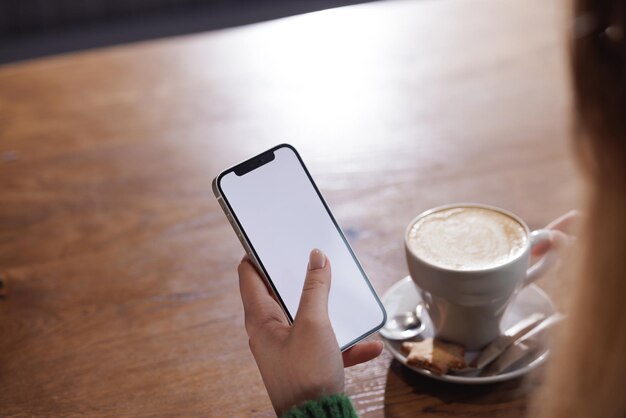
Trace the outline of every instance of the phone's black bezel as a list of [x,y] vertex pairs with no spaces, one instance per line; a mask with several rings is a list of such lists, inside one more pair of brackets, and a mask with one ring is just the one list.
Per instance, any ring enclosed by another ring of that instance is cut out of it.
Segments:
[[274,152],[282,148],[288,148],[294,153],[333,223],[349,251],[351,256],[356,264],[383,314],[383,319],[381,323],[369,331],[340,348],[343,351],[376,332],[387,322],[387,313],[372,284],[357,258],[352,248],[318,188],[297,150],[290,144],[284,143],[278,145],[224,171],[217,176],[215,182],[221,198],[226,205],[233,219],[236,223],[251,251],[253,252],[256,259],[283,310],[289,319],[290,323],[293,323],[293,318],[282,299],[257,252],[223,191],[221,187],[221,179],[226,175],[232,172],[239,176],[244,175],[263,165],[273,161],[275,157]]

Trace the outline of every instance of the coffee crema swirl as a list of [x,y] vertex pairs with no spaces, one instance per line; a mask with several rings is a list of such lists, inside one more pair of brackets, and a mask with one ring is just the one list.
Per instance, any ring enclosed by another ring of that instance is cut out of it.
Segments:
[[416,221],[409,231],[408,244],[411,251],[419,258],[431,264],[444,268],[458,270],[480,270],[500,266],[516,258],[524,251],[528,239],[526,230],[518,221],[503,213],[492,209],[476,207],[456,207],[437,211],[427,215]]

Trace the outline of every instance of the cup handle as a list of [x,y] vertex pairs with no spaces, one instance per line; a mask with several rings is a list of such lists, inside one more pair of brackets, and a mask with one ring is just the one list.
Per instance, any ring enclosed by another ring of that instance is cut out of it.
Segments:
[[[555,266],[559,259],[559,255],[555,249],[551,247],[545,255],[527,270],[526,278],[523,284],[525,286],[531,284],[544,274],[546,271]],[[551,242],[551,231],[546,229],[542,229],[531,232],[530,237],[530,242],[531,252],[534,247],[540,244],[549,243]]]

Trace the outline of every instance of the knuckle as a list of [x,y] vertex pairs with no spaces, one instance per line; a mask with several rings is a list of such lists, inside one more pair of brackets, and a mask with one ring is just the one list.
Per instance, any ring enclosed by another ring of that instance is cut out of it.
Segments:
[[303,329],[312,330],[316,330],[323,329],[326,325],[327,321],[322,317],[316,317],[309,315],[302,315],[296,319],[296,325]]
[[305,282],[303,288],[303,292],[314,290],[326,287],[327,283],[327,280],[324,274],[314,273],[310,273]]
[[262,339],[256,336],[254,337],[250,337],[248,341],[249,349],[254,356],[256,357],[257,354],[263,351],[263,349],[266,344],[265,344]]
[[254,322],[254,318],[251,317],[251,315],[246,314],[245,318],[245,322],[244,322],[247,335],[251,338],[255,336],[257,332],[257,328]]
[[245,311],[244,316],[244,321],[245,327],[249,335],[249,330],[253,328],[254,317],[255,316],[250,313],[251,312]]
[[258,329],[263,330],[270,331],[274,329],[274,328],[282,323],[282,317],[273,313],[272,313],[258,320],[257,325]]
[[257,339],[249,338],[248,343],[250,351],[254,353],[258,345]]
[[237,267],[237,271],[239,276],[240,282],[241,280],[241,279],[244,274],[245,269],[246,267],[243,261],[239,263]]
[[260,335],[261,334],[272,332],[277,327],[283,324],[284,319],[281,313],[271,311],[261,315],[256,315],[251,312],[245,312],[244,319],[246,331],[248,335],[251,339]]
[[259,332],[258,331],[260,327],[261,329],[259,322],[260,322],[260,318],[256,315],[251,312],[247,312],[246,311],[244,321],[245,319],[245,324],[246,330],[249,336],[251,337],[253,333]]

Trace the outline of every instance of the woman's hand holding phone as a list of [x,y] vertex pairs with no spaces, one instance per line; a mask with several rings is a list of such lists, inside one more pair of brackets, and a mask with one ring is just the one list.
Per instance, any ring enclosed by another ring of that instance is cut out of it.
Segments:
[[244,256],[238,268],[240,289],[245,312],[245,325],[249,338],[250,347],[261,374],[273,406],[279,416],[296,406],[308,400],[343,392],[344,388],[344,368],[371,360],[382,352],[382,343],[378,341],[362,342],[342,353],[339,347],[328,316],[328,298],[331,280],[330,260],[318,249],[311,252],[299,306],[293,325],[289,325],[281,308],[273,298],[250,260]]

